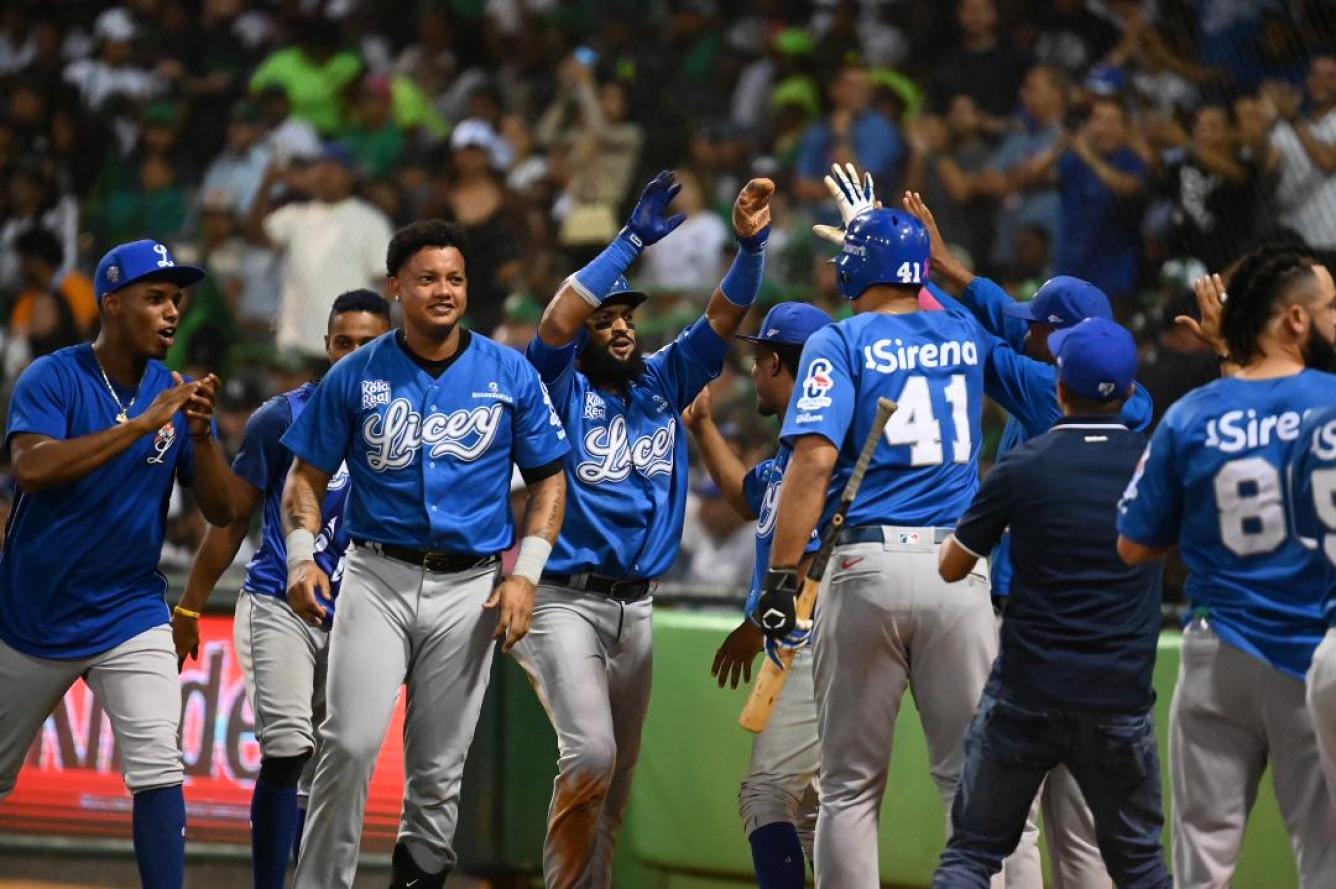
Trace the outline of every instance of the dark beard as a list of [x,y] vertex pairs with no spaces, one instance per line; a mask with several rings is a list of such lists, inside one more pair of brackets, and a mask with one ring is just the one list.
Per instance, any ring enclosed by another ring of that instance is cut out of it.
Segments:
[[578,367],[597,388],[616,390],[624,389],[641,378],[646,371],[646,366],[639,351],[634,352],[626,361],[616,359],[606,348],[589,343],[585,346],[579,356]]
[[1316,331],[1310,330],[1310,336],[1302,351],[1305,367],[1329,373],[1336,373],[1336,347]]

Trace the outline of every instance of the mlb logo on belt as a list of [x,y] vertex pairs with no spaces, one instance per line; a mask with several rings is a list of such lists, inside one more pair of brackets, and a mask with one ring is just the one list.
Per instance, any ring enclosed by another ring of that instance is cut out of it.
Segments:
[[898,543],[904,545],[916,545],[920,543],[920,536],[918,532],[898,532]]

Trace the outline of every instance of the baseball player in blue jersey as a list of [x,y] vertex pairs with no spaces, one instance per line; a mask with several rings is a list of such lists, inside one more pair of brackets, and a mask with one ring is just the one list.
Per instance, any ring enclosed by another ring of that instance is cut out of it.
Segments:
[[[326,491],[340,467],[346,465],[351,490],[343,523],[351,542],[329,645],[325,716],[294,885],[302,889],[352,886],[369,781],[401,684],[408,689],[405,728],[406,802],[393,858],[392,887],[440,888],[457,860],[452,847],[463,766],[486,690],[496,637],[507,651],[528,631],[536,585],[562,521],[566,484],[560,459],[570,447],[539,376],[520,354],[459,326],[467,304],[467,244],[461,229],[450,223],[429,220],[400,228],[387,247],[387,271],[393,292],[403,307],[404,328],[381,337],[338,362],[323,379],[281,442],[296,457],[283,496],[289,603],[312,626],[324,623],[331,579],[315,559]],[[499,583],[499,554],[512,546],[516,534],[508,497],[512,465],[520,467],[529,491],[519,555],[512,574]]]
[[[952,294],[960,296],[960,303],[933,285],[928,286],[943,304],[968,309],[995,339],[985,375],[985,393],[1009,413],[998,449],[999,459],[1019,445],[1050,430],[1062,417],[1056,386],[1058,373],[1048,341],[1051,333],[1070,328],[1088,318],[1112,319],[1113,313],[1106,295],[1091,283],[1069,276],[1057,276],[1045,282],[1028,303],[1015,301],[991,279],[973,274],[950,250],[937,227],[933,215],[918,193],[905,193],[904,207],[922,219],[931,236],[933,269]],[[1046,778],[1040,795],[1056,889],[1106,889],[1113,886],[1096,843],[1093,817],[1067,767],[1059,766]],[[993,600],[1003,605],[1009,595],[1013,571],[1009,532],[990,554]],[[1138,384],[1123,404],[1120,419],[1134,433],[1149,429],[1154,408],[1148,392]],[[1026,865],[1032,885],[1038,886],[1041,878],[1037,858]],[[1008,869],[1008,880],[1017,875],[1014,867]]]
[[832,889],[870,889],[879,885],[877,821],[900,700],[908,683],[922,715],[934,779],[948,809],[961,767],[961,738],[977,704],[996,650],[997,639],[984,568],[961,583],[947,584],[936,575],[936,551],[977,490],[986,340],[974,319],[956,311],[919,311],[918,296],[930,262],[929,237],[921,222],[902,210],[868,209],[849,221],[836,263],[839,288],[857,314],[811,335],[802,354],[796,397],[789,405],[780,437],[793,451],[781,490],[769,570],[756,609],[765,634],[780,639],[797,629],[795,611],[799,565],[813,530],[827,523],[869,430],[879,396],[898,402],[847,519],[824,579],[814,632],[814,673],[821,742],[821,808],[814,851],[817,885]]
[[[285,540],[282,530],[281,499],[292,458],[280,440],[317,388],[313,381],[270,399],[249,419],[240,450],[233,462],[232,498],[235,516],[230,526],[207,530],[172,622],[178,660],[197,656],[199,615],[219,578],[231,563],[249,531],[254,510],[263,506],[261,544],[248,565],[234,620],[235,643],[255,718],[262,759],[251,803],[252,864],[255,889],[281,889],[304,816],[310,759],[316,746],[316,727],[324,715],[324,678],[327,664],[328,632],[348,541],[341,519],[348,490],[346,469],[341,468],[330,481],[322,510],[323,524],[316,545],[315,562],[331,579],[325,626],[312,628],[288,606]],[[370,290],[353,290],[336,297],[327,323],[326,353],[331,365],[390,330],[389,306],[382,296]]]
[[1289,471],[1291,507],[1295,532],[1307,543],[1311,542],[1324,559],[1323,610],[1328,629],[1314,654],[1306,679],[1306,700],[1313,723],[1329,794],[1336,800],[1336,405],[1311,411],[1300,428],[1298,443]]
[[1327,625],[1322,612],[1321,554],[1304,546],[1287,522],[1284,472],[1299,443],[1300,424],[1307,411],[1336,404],[1336,377],[1326,373],[1336,355],[1336,289],[1326,268],[1301,255],[1281,249],[1262,249],[1246,256],[1235,270],[1221,320],[1221,333],[1239,372],[1191,392],[1170,408],[1161,421],[1120,504],[1119,552],[1131,564],[1157,559],[1176,544],[1189,571],[1185,592],[1192,606],[1171,713],[1170,741],[1176,885],[1183,887],[1220,887],[1230,883],[1258,782],[1268,762],[1272,768],[1277,799],[1290,832],[1304,889],[1336,886],[1336,809],[1320,773],[1318,745],[1306,706],[1304,677]]
[[101,259],[94,278],[101,325],[97,339],[40,357],[20,375],[11,401],[6,435],[16,480],[14,503],[0,557],[0,800],[11,791],[29,746],[54,706],[79,677],[84,678],[112,722],[127,787],[133,795],[133,836],[142,884],[153,889],[179,889],[183,885],[185,814],[178,735],[181,703],[165,593],[168,582],[157,570],[169,498],[176,480],[192,486],[204,518],[219,526],[231,521],[227,464],[211,428],[217,377],[187,382],[162,364],[179,324],[182,290],[205,276],[197,266],[176,265],[166,245],[143,239],[115,247]]
[[[739,792],[739,809],[750,844],[760,889],[801,889],[806,879],[805,860],[811,858],[817,809],[819,746],[810,649],[803,647],[792,660],[784,694],[778,700],[765,730],[753,738],[750,763]],[[766,641],[756,621],[755,606],[769,562],[778,494],[792,449],[782,444],[776,455],[747,470],[712,420],[710,394],[707,386],[684,414],[683,422],[692,433],[706,469],[739,515],[756,521],[756,559],[743,621],[717,651],[711,669],[722,688],[728,681],[736,689],[741,673],[749,683],[752,663]],[[779,303],[768,312],[755,336],[736,336],[756,344],[751,374],[756,386],[758,411],[765,417],[783,414],[792,397],[803,345],[811,334],[833,321],[829,315],[815,306],[796,302]],[[808,549],[818,548],[819,542],[811,541]]]
[[644,246],[665,238],[684,218],[664,215],[678,187],[666,171],[647,185],[625,228],[596,259],[566,280],[547,308],[526,354],[547,384],[572,443],[565,462],[569,485],[566,520],[538,592],[532,631],[515,649],[558,734],[559,759],[542,859],[548,889],[601,889],[610,885],[613,853],[628,797],[651,689],[651,585],[678,557],[688,479],[686,443],[678,428],[680,415],[706,383],[719,374],[734,331],[756,297],[761,282],[773,184],[767,179],[749,181],[734,204],[733,221],[740,248],[731,268],[711,298],[703,316],[666,347],[644,359],[637,350],[634,311],[647,297],[630,289],[622,275]]

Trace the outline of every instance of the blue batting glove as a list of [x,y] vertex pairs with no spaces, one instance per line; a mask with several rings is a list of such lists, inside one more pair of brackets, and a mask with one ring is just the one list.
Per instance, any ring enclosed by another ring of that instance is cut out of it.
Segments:
[[681,188],[671,171],[661,171],[644,189],[625,226],[626,230],[643,246],[651,245],[661,240],[685,221],[685,213],[664,218],[667,208]]

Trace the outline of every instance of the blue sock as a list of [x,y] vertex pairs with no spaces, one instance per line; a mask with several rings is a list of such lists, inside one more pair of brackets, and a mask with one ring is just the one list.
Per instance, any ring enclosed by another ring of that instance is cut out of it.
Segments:
[[143,889],[182,889],[184,882],[185,837],[186,817],[182,784],[136,792],[133,796],[133,843]]
[[294,847],[298,826],[297,790],[296,786],[278,786],[261,779],[256,779],[251,806],[251,821],[253,885],[257,889],[282,889],[286,884],[287,866]]
[[776,822],[761,827],[752,832],[749,837],[755,871],[760,889],[802,889],[805,885],[805,859],[796,828],[792,823]]
[[294,831],[292,850],[292,860],[294,867],[299,859],[302,836],[304,829],[304,824],[307,813],[307,809],[299,806],[297,810],[296,830]]

